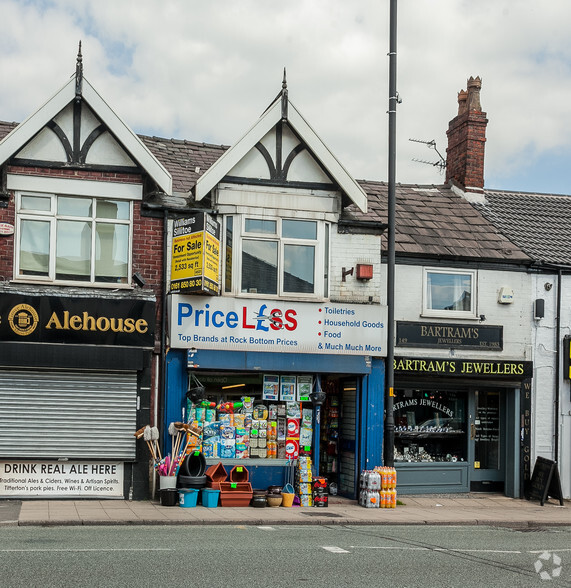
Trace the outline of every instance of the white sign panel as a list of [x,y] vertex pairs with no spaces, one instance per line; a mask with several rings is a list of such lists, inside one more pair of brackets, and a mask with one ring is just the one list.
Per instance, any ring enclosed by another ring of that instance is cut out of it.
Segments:
[[48,461],[0,461],[0,497],[10,496],[25,497],[35,496],[72,497],[96,497],[100,498],[123,497],[124,467],[122,462],[70,462]]
[[387,310],[385,306],[330,303],[320,303],[241,299],[226,297],[200,297],[188,295],[172,294],[170,298],[170,345],[174,348],[186,348],[297,353],[338,354],[386,356],[386,326]]

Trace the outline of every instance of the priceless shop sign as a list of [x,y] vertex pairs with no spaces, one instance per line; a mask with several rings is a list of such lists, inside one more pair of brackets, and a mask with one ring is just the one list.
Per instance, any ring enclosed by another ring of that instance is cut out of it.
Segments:
[[289,301],[240,299],[221,297],[204,299],[193,296],[171,294],[170,299],[170,347],[177,348],[220,349],[227,350],[330,354],[386,356],[386,323],[387,311],[386,306],[326,303],[293,302]]

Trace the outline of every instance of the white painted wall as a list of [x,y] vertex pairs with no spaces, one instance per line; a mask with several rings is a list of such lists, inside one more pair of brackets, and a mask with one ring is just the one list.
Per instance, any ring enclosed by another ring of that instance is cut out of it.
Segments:
[[[545,317],[534,322],[533,327],[535,360],[534,358],[533,403],[532,407],[534,439],[532,461],[539,455],[548,459],[555,459],[556,449],[555,413],[557,374],[556,365],[558,345],[561,351],[564,336],[571,335],[571,304],[567,293],[571,288],[571,276],[562,276],[561,287],[561,325],[560,338],[558,342],[556,329],[557,307],[558,275],[538,275],[533,277],[533,299],[540,298],[545,300]],[[559,395],[557,460],[564,498],[571,498],[571,398],[570,381],[563,377],[562,364],[559,373]]]
[[[414,266],[396,265],[395,321],[409,321],[450,322],[469,325],[473,324],[504,325],[504,348],[502,352],[495,351],[430,349],[430,355],[434,357],[480,358],[506,360],[515,359],[531,360],[530,307],[530,277],[522,272],[512,272],[481,270],[477,271],[477,315],[483,314],[487,319],[481,324],[479,319],[469,319],[422,317],[423,302],[422,293],[423,266]],[[501,304],[497,302],[499,291],[504,285],[514,290],[514,302],[510,304]],[[426,356],[427,349],[396,348],[395,354],[404,353],[410,356]]]
[[[380,304],[382,290],[386,290],[386,282],[381,275],[381,237],[377,235],[343,234],[337,233],[337,225],[332,225],[330,239],[330,300],[349,303],[371,303]],[[357,264],[373,264],[373,279],[364,281],[356,279]],[[353,275],[346,275],[344,283],[342,279],[343,268],[347,270],[353,269]],[[387,298],[383,297],[384,304]]]

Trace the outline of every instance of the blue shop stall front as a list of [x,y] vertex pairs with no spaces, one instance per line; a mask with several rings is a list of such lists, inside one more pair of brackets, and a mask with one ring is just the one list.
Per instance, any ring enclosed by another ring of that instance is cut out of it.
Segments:
[[198,339],[188,336],[186,346],[173,347],[174,338],[183,339],[176,331],[171,313],[171,345],[167,355],[163,428],[165,454],[170,448],[169,426],[177,422],[189,423],[202,433],[192,437],[190,451],[201,451],[208,468],[221,463],[226,471],[246,469],[253,490],[292,483],[293,466],[300,457],[310,457],[314,475],[326,477],[331,491],[353,499],[357,498],[360,472],[382,464],[382,452],[385,366],[383,357],[359,354],[276,352],[269,343],[264,351],[219,349],[205,327],[198,336],[208,348],[202,348]]

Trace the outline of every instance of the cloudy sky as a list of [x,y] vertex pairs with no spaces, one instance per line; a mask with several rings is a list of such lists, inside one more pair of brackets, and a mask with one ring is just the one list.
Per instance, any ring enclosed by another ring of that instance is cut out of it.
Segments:
[[[239,140],[279,92],[285,66],[290,99],[350,173],[358,179],[387,180],[389,0],[98,0],[0,0],[3,25],[0,40],[0,120],[21,122],[52,96],[74,72],[78,43],[81,39],[85,76],[123,120],[137,133],[229,145]],[[481,104],[488,117],[485,187],[571,194],[571,44],[569,40],[570,0],[399,0],[398,5],[398,92],[402,99],[397,116],[397,182],[439,184],[445,179],[435,166],[412,160],[439,161],[437,151],[410,139],[436,142],[436,148],[445,157],[447,124],[457,113],[457,91],[466,88],[467,77],[479,75],[483,81]]]

